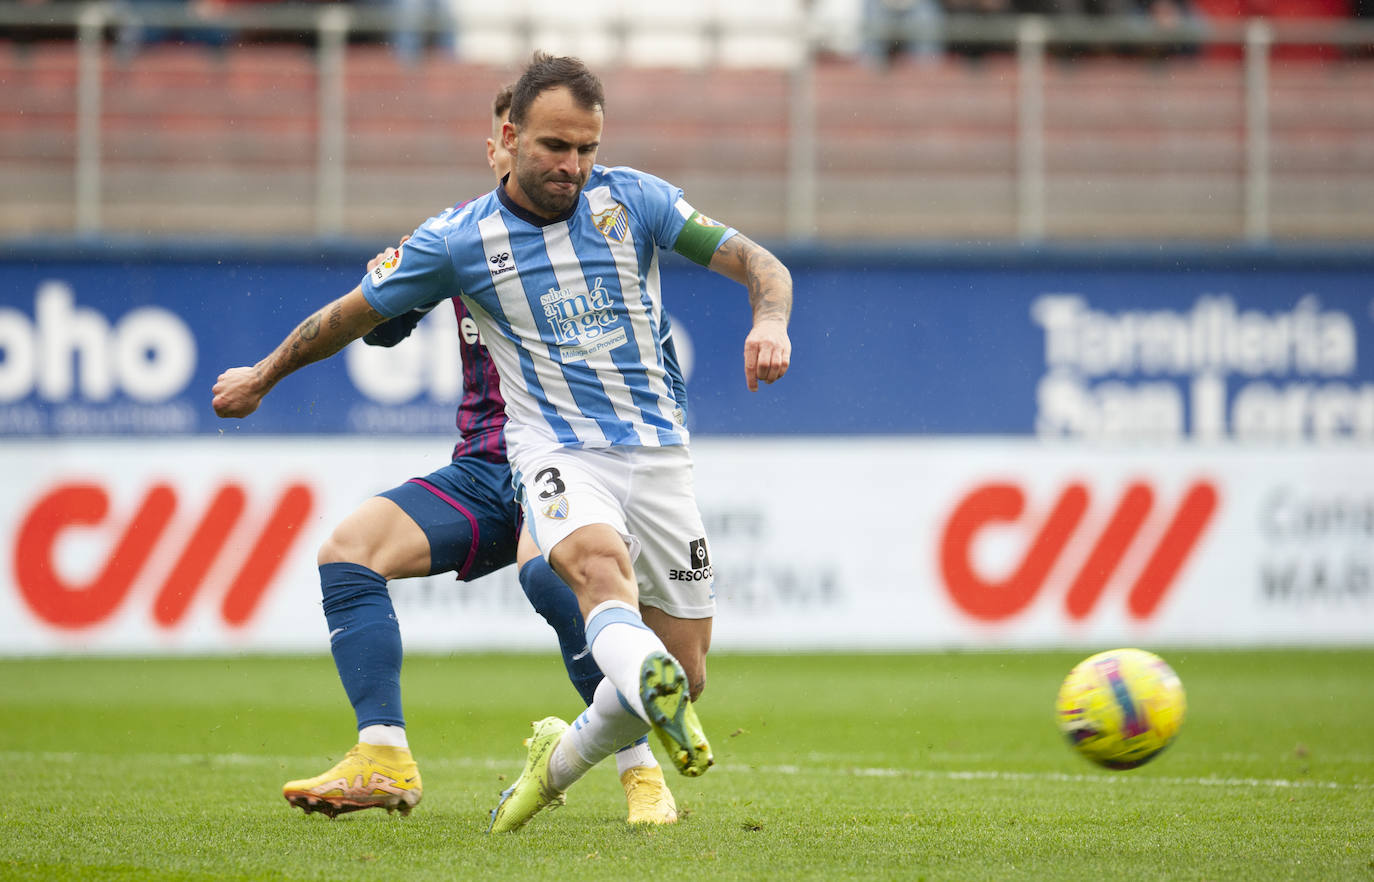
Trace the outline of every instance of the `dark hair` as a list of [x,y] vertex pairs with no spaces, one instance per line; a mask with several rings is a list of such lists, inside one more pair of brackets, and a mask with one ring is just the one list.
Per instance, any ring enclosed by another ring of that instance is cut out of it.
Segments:
[[507,84],[500,89],[493,100],[492,109],[493,118],[499,119],[510,110],[512,104],[514,84]]
[[542,51],[536,51],[530,63],[514,86],[510,110],[510,121],[517,126],[523,124],[531,105],[540,94],[554,88],[567,87],[577,105],[586,110],[604,108],[604,90],[600,81],[581,60],[571,57],[556,57]]

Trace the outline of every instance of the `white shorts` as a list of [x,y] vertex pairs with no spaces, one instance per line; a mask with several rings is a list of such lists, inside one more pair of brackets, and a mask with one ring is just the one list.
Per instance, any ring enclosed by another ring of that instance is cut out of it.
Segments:
[[525,444],[513,469],[526,526],[546,557],[558,543],[580,527],[605,523],[618,531],[627,544],[638,582],[640,602],[680,618],[699,619],[714,616],[713,572],[703,523],[695,499],[690,451],[682,445],[659,447],[570,448],[552,445],[533,449]]

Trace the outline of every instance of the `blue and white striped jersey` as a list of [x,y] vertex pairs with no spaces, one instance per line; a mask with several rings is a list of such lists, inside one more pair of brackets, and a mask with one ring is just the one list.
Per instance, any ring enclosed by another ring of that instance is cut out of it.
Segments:
[[681,189],[634,169],[594,166],[578,202],[561,217],[549,221],[523,210],[505,194],[504,187],[431,218],[417,229],[394,259],[378,266],[363,280],[362,291],[375,310],[387,317],[460,293],[500,374],[507,415],[506,439],[513,456],[523,441],[590,447],[621,445],[656,446],[686,444],[688,436],[664,358],[658,248],[672,248],[705,265],[718,245],[735,232],[696,212],[684,199]]

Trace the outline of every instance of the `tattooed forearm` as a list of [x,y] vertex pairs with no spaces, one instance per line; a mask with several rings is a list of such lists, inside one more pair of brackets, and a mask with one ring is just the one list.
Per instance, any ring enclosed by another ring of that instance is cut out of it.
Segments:
[[255,368],[256,379],[265,389],[269,389],[284,377],[302,367],[332,356],[383,320],[382,316],[369,306],[362,310],[346,311],[342,300],[312,315],[300,324],[295,331]]
[[[320,313],[317,312],[301,323],[289,339],[290,351],[294,357],[301,353],[304,344],[312,342],[318,337],[320,329]],[[296,367],[301,366],[297,363]]]
[[768,252],[760,250],[748,266],[749,278],[748,287],[756,321],[766,319],[775,319],[786,323],[790,316],[792,297],[792,284],[790,274],[784,265]]
[[[282,377],[301,367],[327,357],[339,351],[350,340],[344,339],[335,343],[333,333],[320,341],[320,336],[323,311],[314,314],[301,323],[295,331],[267,361],[268,374],[273,384]],[[337,326],[331,323],[330,331],[337,330]],[[338,304],[334,305],[335,310],[339,309]]]
[[736,234],[722,246],[722,250],[733,245],[735,249],[731,257],[742,265],[745,283],[748,289],[755,321],[768,320],[788,321],[792,303],[792,283],[790,272],[772,253],[740,234]]

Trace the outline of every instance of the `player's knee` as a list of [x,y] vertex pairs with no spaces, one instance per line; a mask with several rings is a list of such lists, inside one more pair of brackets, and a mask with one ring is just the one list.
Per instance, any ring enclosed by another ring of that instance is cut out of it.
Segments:
[[388,580],[426,575],[431,571],[432,561],[428,536],[405,511],[384,497],[372,497],[336,526],[317,554],[317,560],[320,565],[331,563],[351,563],[373,570]]
[[561,574],[585,604],[589,599],[592,605],[611,599],[623,600],[626,587],[633,593],[634,581],[628,562],[628,555],[621,549],[619,555],[616,549],[599,545],[584,548],[574,555],[565,557],[559,561]]
[[355,529],[350,520],[346,520],[333,529],[330,535],[320,547],[317,556],[317,563],[321,566],[332,563],[351,563],[377,570],[376,550],[366,531]]
[[319,548],[317,554],[317,565],[322,566],[334,563],[360,563],[349,554],[347,541],[340,537],[337,528]]

